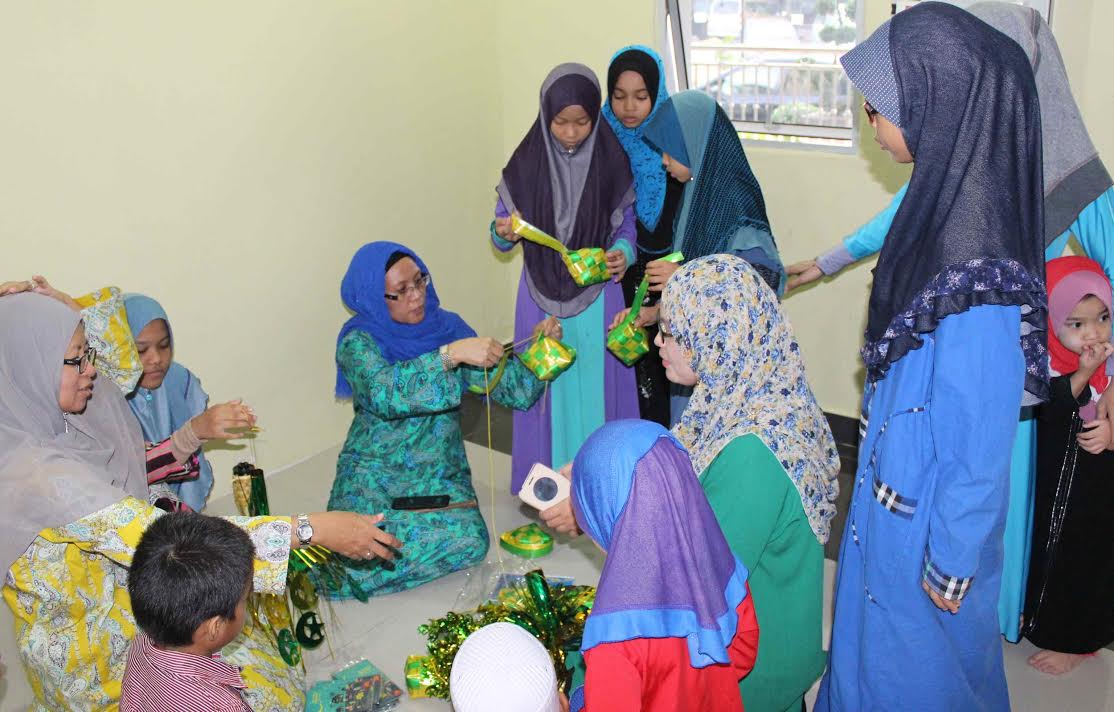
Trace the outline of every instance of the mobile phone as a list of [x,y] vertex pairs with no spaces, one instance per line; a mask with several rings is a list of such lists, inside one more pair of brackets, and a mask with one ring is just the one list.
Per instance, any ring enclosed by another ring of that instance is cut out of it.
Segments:
[[532,467],[519,491],[520,499],[540,511],[547,509],[568,498],[571,493],[571,483],[565,476],[538,462]]
[[391,506],[393,510],[409,510],[438,509],[446,507],[449,503],[450,499],[449,495],[430,495],[426,496],[420,496],[398,497],[393,500]]

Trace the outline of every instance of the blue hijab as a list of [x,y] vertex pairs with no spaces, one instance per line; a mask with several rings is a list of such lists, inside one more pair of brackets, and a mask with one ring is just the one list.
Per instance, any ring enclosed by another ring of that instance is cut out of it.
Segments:
[[666,153],[692,170],[692,180],[686,185],[681,209],[676,219],[673,249],[682,251],[689,260],[714,254],[734,254],[747,260],[779,296],[784,293],[785,272],[771,229],[761,188],[750,166],[740,139],[731,121],[713,98],[701,91],[689,90],[678,93],[662,103],[656,115],[645,123],[644,140],[659,153]]
[[[155,443],[165,440],[194,417],[204,412],[208,406],[208,396],[201,386],[200,382],[187,368],[176,362],[172,362],[161,385],[152,391],[139,386],[128,398],[129,406],[139,422],[145,439]],[[134,339],[153,320],[162,319],[166,324],[173,349],[173,334],[166,312],[156,300],[142,294],[125,294],[124,303],[130,329]],[[168,484],[180,500],[197,512],[204,508],[214,480],[211,465],[200,448],[197,453],[201,472],[196,479]]]
[[586,621],[582,641],[582,651],[606,643],[643,638],[685,638],[693,668],[730,663],[729,650],[738,628],[738,607],[747,595],[748,570],[730,549],[683,446],[661,425],[642,420],[618,420],[604,425],[589,437],[573,461],[572,504],[578,525],[607,552],[593,609]]
[[[399,244],[385,241],[366,244],[358,250],[352,259],[341,285],[342,302],[355,313],[342,327],[337,339],[338,349],[346,334],[356,329],[363,331],[373,338],[383,357],[390,365],[412,359],[435,350],[443,345],[459,339],[475,336],[475,332],[458,314],[442,309],[432,281],[427,285],[424,320],[417,324],[405,324],[394,321],[390,316],[385,297],[385,278],[388,260],[397,252],[403,253],[415,262],[422,274],[429,274],[426,265],[411,249]],[[341,398],[351,397],[353,390],[337,364],[336,395]]]
[[[633,175],[636,198],[636,213],[643,225],[651,231],[656,228],[662,212],[665,196],[667,175],[661,163],[661,156],[642,139],[644,130],[661,105],[669,96],[665,81],[664,65],[660,56],[651,48],[641,45],[630,45],[616,52],[611,61],[608,73],[608,91],[605,97],[602,113],[628,156]],[[612,110],[610,100],[618,77],[625,71],[634,71],[641,75],[651,95],[652,109],[646,119],[638,127],[628,128],[617,118]]]

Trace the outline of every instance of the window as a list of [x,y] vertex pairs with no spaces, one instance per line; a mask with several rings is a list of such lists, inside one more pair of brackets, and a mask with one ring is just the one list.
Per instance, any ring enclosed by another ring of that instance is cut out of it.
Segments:
[[858,108],[854,90],[838,59],[858,42],[861,24],[859,0],[666,0],[668,45],[672,48],[678,86],[706,92],[717,100],[745,139],[851,147]]

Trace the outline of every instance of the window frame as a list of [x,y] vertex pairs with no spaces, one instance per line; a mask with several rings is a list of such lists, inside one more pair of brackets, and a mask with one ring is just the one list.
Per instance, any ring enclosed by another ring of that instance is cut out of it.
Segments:
[[[692,0],[659,0],[660,36],[664,37],[663,45],[666,49],[665,61],[668,75],[667,82],[671,91],[679,91],[689,89],[692,41],[691,32],[691,23],[677,22],[687,13],[692,14]],[[825,137],[810,136],[805,132],[798,133],[772,134],[762,131],[751,122],[742,122],[730,117],[742,141],[748,148],[757,147],[779,150],[817,151],[832,154],[858,154],[863,118],[853,105],[851,126],[848,130],[848,143],[842,145],[817,143]],[[857,0],[855,17],[857,34],[856,44],[864,39],[864,0]],[[785,140],[752,137],[747,134],[764,134],[768,136],[784,136]],[[843,136],[834,138],[843,142]]]

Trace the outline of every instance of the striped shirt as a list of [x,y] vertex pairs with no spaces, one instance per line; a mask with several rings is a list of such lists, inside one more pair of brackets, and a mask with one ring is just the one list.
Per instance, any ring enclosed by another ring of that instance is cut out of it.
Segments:
[[250,712],[250,708],[243,699],[240,691],[246,687],[238,668],[222,661],[218,655],[207,657],[157,648],[147,636],[140,632],[133,641],[129,649],[119,708],[120,712]]
[[171,483],[198,478],[200,471],[200,464],[196,454],[191,455],[185,462],[179,463],[173,450],[172,437],[158,443],[146,443],[146,469],[149,486],[161,482]]

